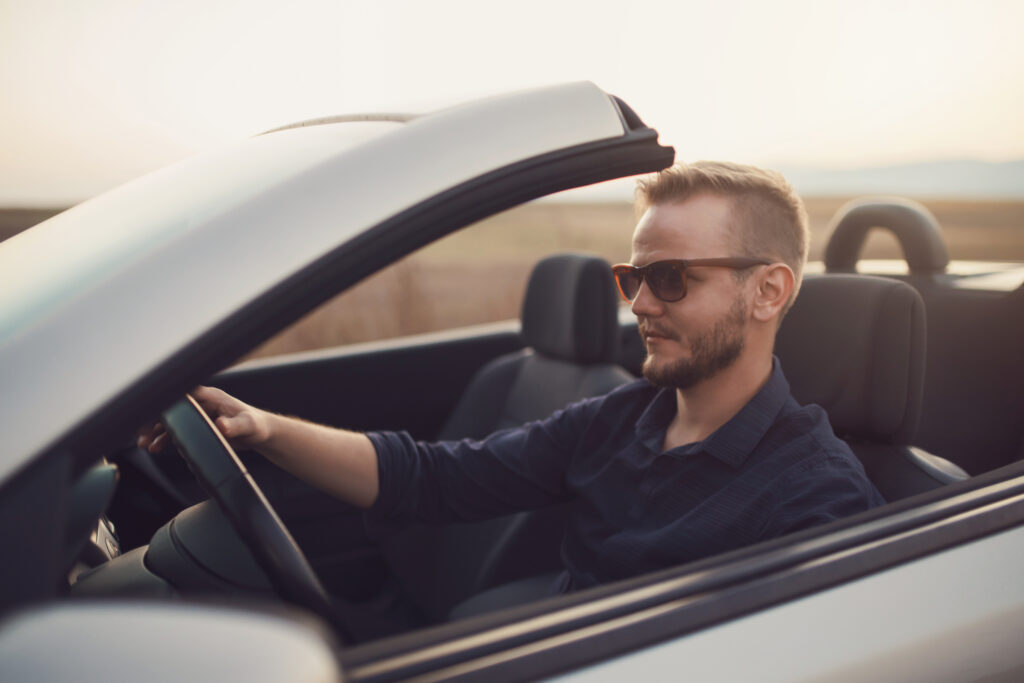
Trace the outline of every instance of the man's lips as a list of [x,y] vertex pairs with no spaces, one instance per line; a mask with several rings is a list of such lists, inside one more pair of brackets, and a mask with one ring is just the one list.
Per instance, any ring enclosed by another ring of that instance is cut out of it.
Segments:
[[678,341],[679,337],[674,331],[654,326],[641,324],[639,330],[641,337],[646,341],[652,341],[667,340]]

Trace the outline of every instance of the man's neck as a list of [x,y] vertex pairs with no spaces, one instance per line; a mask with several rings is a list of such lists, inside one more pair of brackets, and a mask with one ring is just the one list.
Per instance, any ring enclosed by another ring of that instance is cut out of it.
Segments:
[[757,393],[769,379],[772,371],[772,354],[743,353],[731,366],[712,377],[692,387],[676,390],[677,412],[666,431],[663,451],[705,439],[739,412]]

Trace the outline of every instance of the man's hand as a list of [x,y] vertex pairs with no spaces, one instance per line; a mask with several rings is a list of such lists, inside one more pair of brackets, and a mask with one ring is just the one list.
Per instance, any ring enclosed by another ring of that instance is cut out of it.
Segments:
[[[209,416],[223,436],[235,446],[243,448],[258,448],[270,439],[270,421],[266,412],[245,403],[231,396],[222,390],[210,387],[199,387],[191,394]],[[169,437],[162,423],[158,422],[144,427],[138,431],[137,445],[154,454],[164,449],[169,441]]]
[[[268,459],[311,484],[355,505],[366,508],[373,504],[379,493],[378,465],[375,447],[366,435],[311,423],[296,418],[277,415],[249,405],[216,388],[200,387],[191,393],[213,421],[217,429],[235,446],[256,450]],[[157,423],[139,429],[138,445],[152,453],[162,450],[170,439],[163,424]]]
[[251,406],[216,388],[200,386],[191,394],[209,416],[223,436],[235,445],[245,448],[258,448],[270,439],[271,429],[269,414],[262,410]]
[[154,454],[163,450],[169,441],[169,437],[162,423],[156,422],[139,428],[137,439],[137,446]]

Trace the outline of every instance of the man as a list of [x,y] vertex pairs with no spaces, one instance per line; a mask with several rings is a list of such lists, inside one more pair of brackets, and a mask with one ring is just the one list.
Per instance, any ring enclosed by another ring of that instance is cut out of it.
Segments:
[[[700,558],[853,514],[884,502],[847,446],[833,435],[822,409],[797,405],[772,351],[777,327],[797,294],[807,250],[807,219],[801,201],[779,174],[736,164],[703,162],[677,166],[641,183],[637,193],[643,213],[633,236],[631,263],[613,268],[621,293],[631,304],[647,351],[642,380],[570,406],[541,421],[496,433],[481,441],[429,444],[415,442],[406,433],[357,434],[260,411],[214,389],[202,388],[195,394],[225,436],[240,446],[255,449],[301,478],[369,511],[371,519],[435,522],[479,519],[571,500],[562,552],[565,569],[559,590],[582,588]],[[140,436],[140,445],[159,451],[167,437],[159,427]]]

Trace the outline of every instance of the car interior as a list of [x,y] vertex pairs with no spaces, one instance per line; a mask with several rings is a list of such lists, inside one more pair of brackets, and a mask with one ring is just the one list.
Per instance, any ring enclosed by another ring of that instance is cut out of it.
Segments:
[[[1024,289],[1019,268],[1000,280],[987,272],[958,272],[952,267],[935,219],[915,203],[887,199],[850,205],[834,219],[823,272],[807,274],[799,297],[781,326],[775,349],[798,402],[821,404],[887,501],[904,500],[1024,458],[1024,364],[1018,351],[1024,341]],[[620,306],[607,261],[597,256],[561,253],[538,262],[528,283],[520,322],[248,363],[221,372],[210,382],[256,406],[356,430],[403,429],[419,439],[476,438],[501,428],[544,417],[573,400],[600,394],[639,375],[644,354],[632,315]],[[331,602],[314,609],[339,626],[348,641],[363,642],[515,605],[539,595],[558,570],[563,509],[554,508],[477,523],[403,529],[368,528],[357,510],[308,486],[256,455],[241,453],[242,461],[316,572],[310,580]],[[73,575],[72,595],[171,594],[170,584],[183,594],[273,597],[282,590],[272,575],[269,581],[237,533],[196,482],[189,467],[173,453],[150,455],[128,446],[107,464],[80,474],[64,558]],[[882,276],[858,273],[858,257],[870,228],[892,230],[905,252],[908,273]],[[102,533],[92,523],[103,508],[117,526],[101,524]],[[142,566],[165,581],[139,581]],[[120,571],[108,557],[120,551]]]

